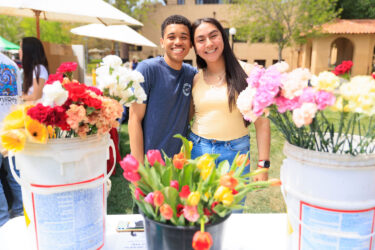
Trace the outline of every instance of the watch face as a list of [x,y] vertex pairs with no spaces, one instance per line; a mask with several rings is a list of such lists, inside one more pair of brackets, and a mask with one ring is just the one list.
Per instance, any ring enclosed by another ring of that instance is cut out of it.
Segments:
[[268,160],[264,161],[264,166],[265,168],[269,168],[270,166],[270,161],[266,161]]

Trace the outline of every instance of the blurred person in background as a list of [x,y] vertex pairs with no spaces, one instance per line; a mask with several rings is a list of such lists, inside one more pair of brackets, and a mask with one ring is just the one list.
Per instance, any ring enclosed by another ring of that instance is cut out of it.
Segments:
[[[23,211],[21,187],[15,180],[11,172],[6,150],[1,149],[0,160],[0,172],[1,178],[9,188],[10,192],[10,197],[12,201],[10,207],[9,200],[7,200],[4,187],[0,181],[0,227],[4,224],[11,218],[18,216],[23,215]],[[10,111],[11,106],[18,103],[18,97],[21,96],[21,78],[19,70],[16,64],[9,58],[0,52],[0,120],[2,121],[4,118]],[[19,174],[18,170],[15,169],[16,173]],[[13,166],[14,164],[14,157],[13,160]]]
[[23,72],[23,84],[22,91],[23,89],[22,101],[35,101],[41,98],[44,85],[46,80],[48,80],[48,63],[43,46],[40,40],[34,37],[24,37],[20,44],[20,48],[19,55],[22,62]]

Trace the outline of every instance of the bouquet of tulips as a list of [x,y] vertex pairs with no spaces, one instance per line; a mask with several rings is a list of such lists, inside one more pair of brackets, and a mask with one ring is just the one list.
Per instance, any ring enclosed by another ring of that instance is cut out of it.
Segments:
[[352,65],[351,61],[344,61],[343,65],[338,65],[334,72],[323,71],[316,76],[311,74],[308,69],[298,68],[288,73],[288,64],[284,62],[278,63],[267,68],[256,68],[252,71],[247,80],[249,85],[245,90],[241,92],[237,100],[237,106],[246,120],[254,122],[259,116],[265,115],[273,122],[289,143],[304,148],[324,152],[339,153],[355,155],[365,153],[374,153],[375,127],[373,120],[375,113],[375,79],[370,76],[356,76],[341,84],[339,76],[346,78]]
[[216,166],[215,161],[218,155],[205,154],[195,159],[190,159],[192,143],[180,135],[175,135],[183,141],[183,145],[179,154],[174,155],[173,159],[166,157],[162,158],[160,151],[156,150],[148,150],[144,165],[140,164],[133,156],[128,155],[119,163],[124,171],[123,175],[131,184],[132,194],[136,203],[145,216],[159,222],[180,226],[193,226],[201,224],[201,230],[195,234],[192,245],[194,249],[208,249],[212,244],[212,239],[209,233],[204,231],[204,224],[212,223],[229,214],[231,210],[243,208],[241,202],[248,192],[258,189],[262,189],[274,185],[281,185],[280,181],[275,179],[267,181],[248,183],[249,177],[267,170],[259,169],[247,175],[242,175],[243,170],[249,162],[248,155],[237,155],[231,167],[227,161],[223,161]]

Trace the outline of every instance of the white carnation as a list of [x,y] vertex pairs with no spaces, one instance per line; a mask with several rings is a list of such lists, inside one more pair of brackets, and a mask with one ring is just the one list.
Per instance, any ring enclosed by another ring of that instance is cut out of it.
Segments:
[[42,104],[45,106],[52,106],[56,105],[60,106],[64,104],[68,97],[68,93],[69,92],[64,89],[59,81],[52,82],[54,83],[52,84],[46,84],[43,89],[43,93]]
[[115,55],[107,55],[107,56],[103,58],[103,64],[111,67],[114,68],[118,66],[121,66],[122,62],[122,59],[119,57]]

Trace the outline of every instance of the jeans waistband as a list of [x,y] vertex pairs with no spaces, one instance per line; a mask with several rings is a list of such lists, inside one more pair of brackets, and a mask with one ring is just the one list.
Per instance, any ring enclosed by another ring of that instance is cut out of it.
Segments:
[[189,135],[191,138],[198,142],[203,142],[215,144],[235,143],[245,139],[249,140],[250,138],[250,136],[248,135],[235,139],[226,141],[224,141],[213,139],[209,139],[202,137],[199,136],[192,132],[190,132]]

